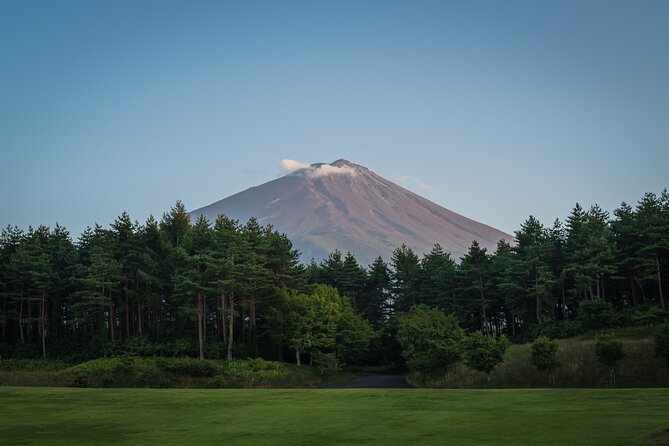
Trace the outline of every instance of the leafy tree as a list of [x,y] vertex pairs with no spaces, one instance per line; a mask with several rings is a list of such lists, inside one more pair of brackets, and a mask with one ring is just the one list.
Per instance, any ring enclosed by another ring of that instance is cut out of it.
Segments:
[[548,371],[550,383],[555,384],[554,370],[560,366],[561,364],[557,358],[558,345],[557,341],[551,340],[544,336],[540,336],[533,341],[531,348],[531,363],[540,371]]
[[472,369],[485,373],[489,383],[490,381],[490,372],[499,364],[503,361],[504,354],[509,344],[508,338],[504,337],[497,339],[484,335],[482,332],[478,331],[468,337],[465,343],[464,358],[465,364]]
[[301,365],[301,354],[305,352],[320,351],[334,347],[341,315],[341,298],[336,289],[326,285],[318,285],[311,295],[292,293],[287,294],[287,300],[288,342],[290,347],[295,350],[297,366]]
[[616,364],[624,357],[622,342],[614,338],[613,334],[607,333],[599,336],[596,345],[596,353],[599,361],[608,367],[610,372],[611,385],[615,387],[615,373],[614,369]]
[[341,298],[341,306],[335,342],[337,358],[345,362],[363,362],[368,352],[372,340],[375,334],[369,322],[360,315],[355,313],[350,303],[345,298]]
[[398,319],[398,327],[397,338],[402,348],[402,354],[405,359],[410,370],[426,374],[442,371],[448,376],[449,369],[462,358],[465,335],[463,331],[459,326],[456,319],[451,315],[446,316],[441,310],[421,305],[414,305],[408,314]]

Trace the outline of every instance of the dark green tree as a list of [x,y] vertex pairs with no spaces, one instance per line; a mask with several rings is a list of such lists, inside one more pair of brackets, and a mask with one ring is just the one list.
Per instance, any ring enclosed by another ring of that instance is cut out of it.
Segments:
[[476,331],[465,340],[464,357],[465,364],[472,369],[485,373],[489,383],[490,381],[490,372],[498,365],[503,362],[504,354],[509,344],[508,339],[503,336],[497,339],[484,335],[481,331]]

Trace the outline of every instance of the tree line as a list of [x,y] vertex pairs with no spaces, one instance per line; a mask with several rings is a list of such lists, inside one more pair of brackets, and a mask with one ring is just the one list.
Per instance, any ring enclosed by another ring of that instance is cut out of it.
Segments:
[[63,226],[28,228],[6,227],[0,235],[1,355],[6,356],[60,356],[97,357],[133,348],[168,356],[191,355],[215,358],[243,356],[283,360],[286,353],[317,355],[325,352],[350,361],[399,361],[398,317],[417,306],[440,309],[467,331],[520,342],[542,335],[565,337],[586,329],[631,323],[633,318],[663,317],[661,310],[639,311],[652,307],[664,309],[669,263],[669,193],[665,190],[658,194],[646,193],[634,207],[624,203],[610,215],[596,205],[586,210],[577,204],[564,222],[557,220],[548,228],[531,215],[515,233],[515,241],[501,241],[492,254],[473,241],[467,253],[456,261],[438,245],[422,256],[405,246],[397,247],[388,263],[379,257],[369,266],[360,265],[352,254],[335,251],[320,263],[299,264],[299,253],[286,236],[252,218],[244,225],[221,214],[213,223],[202,216],[193,221],[180,201],[158,221],[152,217],[141,225],[124,212],[107,229],[99,225],[85,230],[75,242]]

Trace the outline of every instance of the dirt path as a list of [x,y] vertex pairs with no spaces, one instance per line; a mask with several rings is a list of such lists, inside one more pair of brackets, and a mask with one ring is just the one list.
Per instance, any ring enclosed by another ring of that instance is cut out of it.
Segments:
[[411,387],[406,381],[404,377],[400,375],[391,375],[366,373],[357,377],[352,380],[329,388],[409,388]]

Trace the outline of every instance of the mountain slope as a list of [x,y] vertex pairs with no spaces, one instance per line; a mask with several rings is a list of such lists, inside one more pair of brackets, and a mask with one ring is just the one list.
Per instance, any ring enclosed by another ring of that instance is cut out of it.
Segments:
[[307,261],[313,258],[319,261],[335,249],[352,252],[361,264],[370,264],[378,255],[389,261],[394,249],[404,243],[420,254],[429,251],[437,242],[457,260],[463,255],[473,240],[493,251],[500,239],[513,240],[513,236],[455,213],[385,179],[364,167],[345,160],[338,160],[331,164],[315,164],[259,186],[251,188],[209,205],[191,212],[193,219],[203,213],[211,222],[221,213],[244,222],[254,215],[262,225],[272,224],[278,231],[285,233],[302,253],[302,260]]

